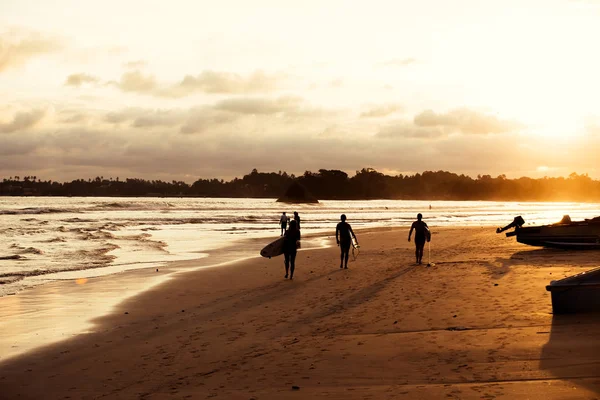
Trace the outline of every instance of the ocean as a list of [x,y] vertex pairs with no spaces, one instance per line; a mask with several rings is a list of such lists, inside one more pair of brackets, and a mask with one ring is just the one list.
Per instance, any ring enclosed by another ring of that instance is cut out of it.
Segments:
[[[599,203],[486,202],[480,201],[412,201],[390,200],[348,201],[322,201],[318,204],[293,205],[278,203],[273,199],[177,198],[114,198],[0,197],[0,296],[14,294],[26,288],[52,281],[87,278],[119,273],[128,270],[161,266],[170,261],[199,259],[207,256],[210,252],[239,243],[243,255],[257,256],[262,246],[277,238],[280,234],[279,219],[283,210],[292,218],[294,210],[299,212],[303,235],[332,236],[341,213],[345,213],[354,229],[382,227],[409,227],[419,211],[434,232],[437,226],[504,226],[520,214],[528,224],[544,224],[558,221],[567,213],[575,220],[600,216]],[[258,242],[248,239],[265,239]],[[247,243],[264,243],[258,246]]]

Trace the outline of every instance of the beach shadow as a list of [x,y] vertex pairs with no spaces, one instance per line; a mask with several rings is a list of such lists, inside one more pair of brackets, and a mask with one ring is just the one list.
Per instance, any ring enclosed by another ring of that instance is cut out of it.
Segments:
[[600,257],[600,250],[567,250],[548,248],[540,248],[536,249],[519,251],[512,254],[508,260],[511,265],[524,265],[547,266],[563,263],[568,264],[575,264],[587,267],[599,265],[597,261]]
[[501,278],[510,272],[512,267],[521,266],[532,266],[538,268],[562,266],[573,268],[573,267],[587,269],[597,267],[600,256],[600,250],[567,250],[548,248],[539,248],[535,249],[518,251],[507,257],[497,257],[492,261],[479,263],[489,269],[491,276],[495,279]]
[[302,324],[307,324],[312,321],[324,318],[362,305],[369,301],[377,295],[391,283],[401,276],[414,270],[418,265],[414,264],[404,268],[385,278],[356,291],[350,293],[340,301],[334,303],[328,307],[309,313],[304,319],[299,322]]
[[549,334],[548,342],[543,346],[540,358],[540,370],[549,372],[554,377],[561,380],[567,380],[600,395],[600,313],[592,313],[588,314],[554,315],[552,319],[551,332],[538,332],[538,334]]

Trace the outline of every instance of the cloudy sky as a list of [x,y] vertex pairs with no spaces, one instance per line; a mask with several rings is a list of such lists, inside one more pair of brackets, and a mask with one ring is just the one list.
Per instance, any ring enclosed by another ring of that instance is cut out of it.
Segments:
[[306,170],[341,169],[353,175],[355,170],[368,166],[389,174],[444,170],[471,175],[564,176],[576,171],[600,179],[596,154],[600,149],[600,55],[596,41],[600,36],[600,1],[587,0],[406,0],[383,1],[301,0],[169,0],[1,0],[0,11],[0,177],[35,175],[41,179],[66,180],[99,176],[194,181],[199,177],[232,179],[253,169],[301,174]]

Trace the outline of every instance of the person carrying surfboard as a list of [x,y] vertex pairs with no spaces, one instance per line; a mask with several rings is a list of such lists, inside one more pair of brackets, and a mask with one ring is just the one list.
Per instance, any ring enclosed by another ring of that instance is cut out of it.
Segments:
[[348,269],[349,250],[352,243],[352,236],[358,246],[358,242],[356,236],[353,231],[349,223],[346,222],[346,215],[342,213],[341,218],[341,222],[338,223],[336,227],[336,240],[337,244],[340,248],[341,252],[340,257],[340,268]]
[[431,234],[427,225],[422,219],[422,214],[418,213],[417,217],[417,221],[414,221],[411,226],[408,237],[408,241],[411,242],[411,236],[414,229],[415,231],[415,238],[414,236],[415,247],[416,263],[421,265],[423,254],[424,246],[426,241],[429,242],[431,238]]
[[295,267],[295,262],[297,251],[297,241],[300,240],[300,235],[296,225],[296,221],[292,220],[289,225],[289,229],[286,230],[284,237],[283,249],[285,269],[286,273],[284,278],[288,278],[289,273],[289,279],[292,280],[294,275]]

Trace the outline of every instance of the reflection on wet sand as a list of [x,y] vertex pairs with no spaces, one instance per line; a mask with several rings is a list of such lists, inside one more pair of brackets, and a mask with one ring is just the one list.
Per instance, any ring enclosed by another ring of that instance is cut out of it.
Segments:
[[[132,271],[96,278],[80,278],[50,283],[23,291],[13,296],[0,297],[0,362],[42,346],[72,337],[76,335],[94,330],[93,319],[110,313],[117,304],[170,278],[174,273],[189,271],[200,268],[215,267],[259,254],[257,250],[265,240],[252,239],[240,241],[234,245],[223,249],[210,252],[208,257],[195,260],[173,262],[164,267]],[[323,237],[313,237],[307,236],[304,241],[305,250],[325,246]],[[278,261],[273,260],[272,265]]]
[[159,283],[165,279],[168,271],[161,273],[151,269],[93,279],[80,279],[50,283],[27,290],[15,295],[0,298],[0,362],[44,345],[69,338],[75,335],[89,331],[93,326],[91,319],[108,313],[117,304],[124,299]]

